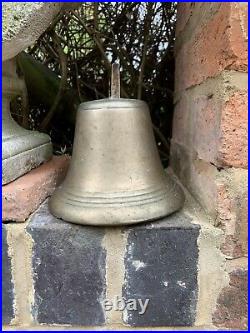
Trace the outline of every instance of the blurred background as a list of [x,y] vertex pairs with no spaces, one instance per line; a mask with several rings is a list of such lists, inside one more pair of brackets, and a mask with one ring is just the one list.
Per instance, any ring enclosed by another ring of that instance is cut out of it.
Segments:
[[176,3],[170,2],[101,2],[87,3],[74,3],[71,10],[62,10],[54,20],[47,30],[32,47],[18,55],[17,59],[19,74],[25,78],[27,89],[12,104],[12,113],[15,119],[23,126],[30,129],[36,129],[48,133],[51,137],[55,154],[71,153],[74,133],[76,111],[79,103],[91,100],[109,97],[111,64],[117,61],[120,65],[121,75],[121,97],[145,100],[149,106],[158,147],[163,164],[167,167],[168,161],[173,110],[174,72],[174,43],[176,15]]

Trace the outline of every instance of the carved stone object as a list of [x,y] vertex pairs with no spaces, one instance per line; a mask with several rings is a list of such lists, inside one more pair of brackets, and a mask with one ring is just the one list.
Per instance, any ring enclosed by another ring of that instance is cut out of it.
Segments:
[[48,159],[52,156],[52,148],[49,136],[41,133],[26,130],[19,126],[13,119],[10,113],[10,103],[13,98],[21,94],[25,83],[17,76],[14,57],[26,48],[34,43],[47,28],[52,21],[55,15],[59,12],[63,5],[61,2],[2,2],[2,66],[3,70],[2,111],[2,184],[5,184],[19,177]]
[[11,59],[3,63],[2,77],[2,184],[8,183],[26,173],[43,162],[51,158],[52,154],[52,147],[50,137],[46,134],[24,129],[15,122],[10,113],[10,103],[13,98],[21,94],[25,84],[24,80],[19,78],[16,72],[16,68],[15,59]]

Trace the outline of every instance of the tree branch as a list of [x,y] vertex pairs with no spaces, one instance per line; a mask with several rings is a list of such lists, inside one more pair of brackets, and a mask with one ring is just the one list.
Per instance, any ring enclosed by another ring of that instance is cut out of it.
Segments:
[[45,131],[47,129],[48,125],[51,120],[64,92],[66,88],[67,82],[67,57],[64,52],[60,44],[60,41],[56,33],[53,30],[52,35],[52,37],[54,42],[57,49],[58,54],[60,63],[61,75],[61,79],[59,89],[57,95],[53,104],[49,111],[41,123],[40,128],[41,131]]

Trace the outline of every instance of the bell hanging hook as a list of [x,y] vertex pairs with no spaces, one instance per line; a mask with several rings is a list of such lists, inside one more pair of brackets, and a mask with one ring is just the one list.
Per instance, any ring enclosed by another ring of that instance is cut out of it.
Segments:
[[115,99],[120,98],[120,67],[118,63],[113,63],[111,67],[111,76],[110,93],[110,97],[111,99]]

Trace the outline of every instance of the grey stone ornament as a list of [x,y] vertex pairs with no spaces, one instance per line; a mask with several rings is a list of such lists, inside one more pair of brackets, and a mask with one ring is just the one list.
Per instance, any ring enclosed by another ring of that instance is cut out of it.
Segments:
[[6,184],[12,181],[26,173],[43,162],[51,158],[52,154],[52,147],[50,137],[46,134],[24,129],[15,122],[10,113],[10,102],[15,96],[20,95],[25,83],[24,81],[17,76],[16,69],[15,59],[11,59],[3,63],[2,94],[2,184]]

